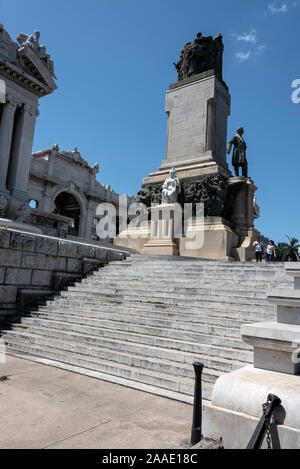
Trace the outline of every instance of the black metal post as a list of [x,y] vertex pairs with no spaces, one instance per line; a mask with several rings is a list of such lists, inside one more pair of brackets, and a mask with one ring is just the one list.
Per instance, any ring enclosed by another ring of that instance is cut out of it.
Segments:
[[194,445],[201,441],[202,437],[202,372],[205,365],[199,362],[193,364],[195,372],[195,382],[194,399],[193,416],[193,420],[191,436],[191,445]]
[[276,409],[281,403],[281,400],[275,395],[270,394],[268,397],[265,409],[263,414],[255,430],[253,435],[248,444],[247,449],[260,449],[264,440],[265,435],[267,431],[272,415]]

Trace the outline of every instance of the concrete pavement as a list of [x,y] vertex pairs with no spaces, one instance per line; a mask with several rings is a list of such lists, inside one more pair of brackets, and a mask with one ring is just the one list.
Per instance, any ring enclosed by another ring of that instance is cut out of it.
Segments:
[[[7,364],[0,364],[0,448],[34,448],[125,449],[176,449],[181,447],[183,441],[189,439],[192,419],[192,406],[179,402],[56,368],[10,356],[7,356]],[[7,380],[1,381],[2,376],[8,376]]]

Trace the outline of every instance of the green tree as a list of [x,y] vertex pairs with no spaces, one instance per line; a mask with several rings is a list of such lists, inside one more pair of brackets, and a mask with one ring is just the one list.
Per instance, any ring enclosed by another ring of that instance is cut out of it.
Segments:
[[298,248],[300,247],[298,239],[294,238],[292,238],[286,235],[289,241],[289,243],[283,242],[278,243],[276,247],[277,259],[284,262],[294,262],[298,260]]

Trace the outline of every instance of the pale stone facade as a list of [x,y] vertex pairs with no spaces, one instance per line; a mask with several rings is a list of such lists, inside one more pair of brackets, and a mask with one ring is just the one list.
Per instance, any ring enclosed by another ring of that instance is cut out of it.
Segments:
[[[72,236],[86,240],[96,240],[96,209],[100,202],[111,203],[116,207],[116,223],[118,227],[118,218],[119,196],[107,186],[102,186],[95,178],[99,170],[98,163],[91,167],[78,151],[60,151],[57,145],[32,155],[32,149],[36,119],[38,115],[39,98],[51,93],[56,89],[54,65],[45,47],[39,44],[40,33],[35,31],[33,37],[21,33],[17,39],[19,43],[14,42],[0,23],[0,80],[4,96],[0,99],[0,157],[1,161],[0,180],[0,226],[62,237]],[[35,201],[31,206],[27,205],[31,201]],[[134,199],[129,198],[128,204]]]
[[[96,213],[97,206],[102,203],[110,203],[115,206],[118,222],[119,204],[119,195],[108,186],[101,185],[96,178],[99,171],[98,162],[92,168],[77,149],[70,151],[62,151],[56,144],[53,148],[34,153],[31,162],[29,177],[28,194],[30,201],[34,201],[31,211],[31,222],[41,227],[44,233],[66,237],[77,237],[87,240],[96,239],[96,224],[97,220]],[[132,202],[135,198],[127,197],[128,203]]]
[[52,93],[56,88],[54,77],[53,64],[44,46],[39,46],[39,32],[35,37],[22,35],[18,37],[19,45],[11,39],[0,23],[0,79],[4,81],[6,90],[5,102],[0,105],[0,152],[1,158],[0,191],[3,200],[7,195],[7,216],[15,219],[17,210],[24,204],[28,203],[28,195],[27,188],[36,118],[38,114],[39,98]]

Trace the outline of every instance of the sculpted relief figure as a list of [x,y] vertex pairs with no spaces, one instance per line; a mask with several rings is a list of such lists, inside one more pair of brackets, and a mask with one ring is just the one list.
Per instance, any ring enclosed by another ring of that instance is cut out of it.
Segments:
[[242,176],[246,178],[248,177],[248,164],[246,156],[246,152],[247,146],[245,141],[243,138],[244,131],[243,127],[237,128],[237,133],[229,142],[227,148],[227,152],[229,156],[233,145],[234,147],[232,161],[232,166],[234,167],[235,175],[239,177],[239,167],[242,167]]
[[187,43],[181,53],[179,61],[174,65],[178,73],[178,82],[193,75],[201,73],[210,70],[214,70],[217,77],[222,81],[222,72],[223,54],[224,48],[221,33],[215,39],[211,36],[203,37],[202,33],[198,33],[194,41]]
[[162,189],[162,204],[169,204],[176,203],[178,200],[178,196],[181,192],[181,184],[179,180],[176,176],[176,172],[173,167],[170,173],[170,178],[167,179],[164,183]]
[[21,47],[29,46],[38,56],[47,68],[49,72],[53,78],[57,79],[55,75],[54,68],[54,64],[49,55],[46,51],[46,47],[44,45],[40,46],[39,39],[40,41],[40,31],[34,31],[34,36],[21,33],[18,35],[17,39]]
[[260,208],[258,204],[257,203],[257,199],[255,195],[254,194],[253,201],[253,213],[254,219],[256,219],[260,218]]

